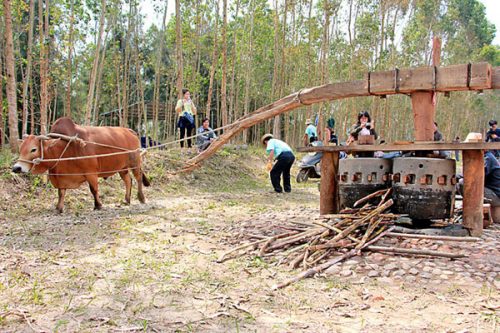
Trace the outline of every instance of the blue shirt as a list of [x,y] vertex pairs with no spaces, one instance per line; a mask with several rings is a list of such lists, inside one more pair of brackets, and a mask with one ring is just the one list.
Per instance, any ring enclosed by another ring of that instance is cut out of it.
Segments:
[[274,152],[274,158],[276,158],[283,152],[290,152],[292,151],[289,145],[282,141],[277,139],[270,139],[267,144],[266,153],[270,153],[272,149]]
[[311,124],[309,125],[308,125],[305,131],[305,134],[307,134],[309,139],[312,137],[317,137],[317,130],[315,126]]

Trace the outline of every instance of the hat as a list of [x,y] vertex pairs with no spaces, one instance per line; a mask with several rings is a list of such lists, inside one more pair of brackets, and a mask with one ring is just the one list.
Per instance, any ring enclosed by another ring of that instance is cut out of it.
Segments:
[[308,125],[312,124],[311,120],[310,119],[306,119],[306,120],[305,124]]
[[264,134],[261,139],[261,143],[264,144],[265,140],[267,140],[273,138],[273,135],[269,133],[265,134]]
[[490,127],[494,125],[497,125],[497,121],[495,120],[491,120],[490,119],[489,124]]

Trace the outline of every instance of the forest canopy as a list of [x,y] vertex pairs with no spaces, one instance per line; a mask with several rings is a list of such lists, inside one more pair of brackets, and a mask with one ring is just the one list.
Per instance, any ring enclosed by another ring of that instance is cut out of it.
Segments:
[[[358,79],[370,71],[431,65],[432,38],[436,36],[442,39],[441,65],[486,61],[495,67],[500,65],[499,45],[491,45],[497,30],[486,18],[484,5],[477,0],[278,0],[151,1],[145,2],[113,0],[4,0],[0,9],[1,55],[0,123],[5,137],[14,146],[21,134],[46,133],[55,119],[67,115],[82,124],[128,126],[142,134],[161,141],[174,137],[176,128],[175,104],[181,88],[188,88],[198,109],[197,122],[208,116],[213,127],[219,127],[293,92],[325,83]],[[271,131],[295,145],[299,144],[307,118],[326,120],[333,117],[336,121],[336,130],[342,141],[359,111],[368,110],[374,119],[379,133],[385,140],[413,139],[411,100],[405,95],[384,98],[372,97],[342,100],[302,108],[257,125],[238,139],[254,143],[264,131]],[[450,97],[438,96],[436,120],[448,142],[471,131],[484,131],[490,118],[498,116],[499,92],[489,91],[482,94],[466,92],[452,93]],[[153,11],[161,18],[158,24],[151,23]]]

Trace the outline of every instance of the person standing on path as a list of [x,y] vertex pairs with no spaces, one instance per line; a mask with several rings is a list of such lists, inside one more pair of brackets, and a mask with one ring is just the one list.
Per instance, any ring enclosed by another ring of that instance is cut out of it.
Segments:
[[[266,151],[269,155],[267,166],[267,168],[270,172],[271,182],[275,192],[282,193],[284,188],[285,193],[291,192],[290,175],[290,170],[295,160],[295,157],[290,146],[283,141],[276,139],[274,139],[272,134],[264,134],[261,140],[262,144],[266,147]],[[283,175],[283,189],[281,186],[281,175]],[[277,162],[273,165],[273,160]]]
[[[180,147],[183,148],[184,146],[184,137],[189,137],[192,135],[192,131],[195,127],[194,117],[196,114],[197,109],[191,99],[190,95],[190,91],[187,89],[182,89],[182,93],[183,97],[177,101],[175,109],[178,115],[178,119],[177,126],[180,131]],[[187,138],[188,149],[192,147],[192,140]]]

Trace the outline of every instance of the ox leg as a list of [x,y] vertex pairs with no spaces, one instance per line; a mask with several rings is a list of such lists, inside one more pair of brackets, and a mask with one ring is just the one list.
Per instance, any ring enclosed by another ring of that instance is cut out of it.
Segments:
[[99,210],[102,208],[102,204],[99,197],[98,188],[98,179],[96,175],[95,177],[89,178],[87,180],[89,184],[89,187],[91,192],[94,197],[94,208],[95,210]]
[[143,193],[143,192],[142,172],[140,168],[137,168],[133,170],[133,173],[134,177],[136,180],[138,188],[138,198],[141,203],[145,203],[145,197]]
[[119,173],[121,177],[125,184],[126,189],[125,198],[125,202],[128,206],[130,204],[131,192],[132,185],[132,181],[130,175],[128,171],[124,171]]
[[64,208],[64,201],[66,189],[58,189],[58,202],[56,208],[56,210],[60,213],[62,213]]

